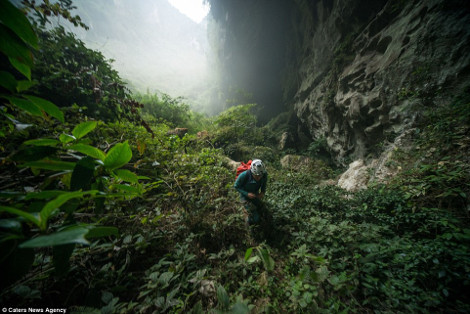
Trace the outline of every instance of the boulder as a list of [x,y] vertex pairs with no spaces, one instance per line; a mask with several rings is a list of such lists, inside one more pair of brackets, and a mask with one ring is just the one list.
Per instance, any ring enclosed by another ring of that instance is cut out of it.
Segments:
[[188,128],[176,128],[172,130],[170,130],[165,134],[170,135],[176,135],[181,138],[188,132]]
[[236,170],[241,164],[241,162],[238,162],[233,160],[228,157],[223,157],[223,161],[225,165],[226,163],[227,168],[233,171],[234,172],[236,172]]
[[350,164],[348,170],[342,174],[338,182],[338,186],[348,191],[356,191],[367,188],[368,183],[370,178],[370,167],[366,166],[363,160],[356,160]]
[[306,167],[312,164],[312,160],[311,158],[306,156],[296,155],[288,154],[290,155],[285,155],[280,161],[281,165],[283,168],[293,170],[298,169],[302,167]]
[[197,132],[197,138],[200,139],[205,139],[209,137],[209,134],[207,130],[205,130]]
[[199,293],[200,293],[206,297],[210,297],[215,295],[215,290],[216,292],[214,281],[203,279],[200,283]]
[[337,180],[332,179],[328,179],[326,180],[322,180],[319,184],[318,186],[323,187],[328,186],[332,186],[337,185]]

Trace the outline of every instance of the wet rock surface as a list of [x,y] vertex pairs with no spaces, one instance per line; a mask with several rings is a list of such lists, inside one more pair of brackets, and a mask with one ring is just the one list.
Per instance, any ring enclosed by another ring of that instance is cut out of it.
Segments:
[[412,127],[418,113],[417,106],[434,107],[470,82],[470,16],[468,6],[464,1],[450,1],[434,0],[401,2],[391,1],[376,1],[366,4],[362,1],[350,0],[332,3],[299,1],[299,9],[296,16],[299,30],[292,40],[298,51],[296,73],[300,83],[293,102],[299,120],[309,130],[312,141],[325,136],[330,153],[339,164],[348,164],[347,160],[371,160],[370,154],[384,141],[396,138]]

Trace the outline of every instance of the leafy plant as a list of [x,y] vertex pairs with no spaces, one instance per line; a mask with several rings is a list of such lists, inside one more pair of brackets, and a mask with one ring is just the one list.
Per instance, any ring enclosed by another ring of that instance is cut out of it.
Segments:
[[46,96],[60,107],[71,107],[74,103],[85,106],[85,113],[91,117],[108,121],[123,118],[131,118],[140,105],[133,103],[130,98],[130,94],[119,75],[100,52],[89,49],[72,33],[67,33],[63,27],[58,27],[51,30],[47,30],[43,28],[38,28],[40,49],[35,55],[36,65],[33,71],[33,76],[41,79],[34,85],[34,91],[40,95]]
[[[78,157],[78,162],[62,161],[60,153],[75,156],[66,150],[73,150],[92,157],[102,162],[104,168],[121,180],[130,180],[137,184],[137,177],[130,172],[116,170],[131,160],[132,154],[127,143],[116,145],[106,154],[97,148],[89,145],[83,137],[96,127],[97,122],[91,121],[76,125],[71,134],[61,134],[59,139],[47,138],[31,140],[24,142],[25,147],[13,154],[11,161],[20,163],[22,167],[28,167],[37,176],[41,170],[54,172],[43,184],[44,189],[58,178],[70,191],[45,189],[36,193],[4,193],[3,197],[7,205],[0,205],[0,212],[8,213],[17,217],[2,220],[4,232],[1,238],[2,249],[6,249],[1,265],[11,266],[14,260],[25,256],[25,262],[18,267],[12,267],[2,285],[7,285],[19,278],[31,267],[34,256],[33,248],[54,247],[54,262],[57,274],[62,274],[68,270],[68,261],[76,244],[89,244],[88,239],[117,235],[117,229],[112,227],[100,227],[94,224],[77,223],[72,214],[80,205],[79,200],[86,201],[93,198],[110,196],[98,195],[99,191],[90,189],[95,172],[93,159],[88,157]],[[12,66],[31,81],[32,60],[29,46],[37,48],[37,38],[25,16],[7,1],[2,1],[1,31],[5,33],[6,44],[0,49],[9,59]],[[32,85],[27,81],[17,81],[13,75],[6,71],[2,71],[6,83],[2,85],[5,89],[0,96],[7,101],[4,105],[14,113],[19,109],[23,110],[34,116],[46,117],[46,113],[64,123],[64,114],[53,103],[38,97],[25,94],[24,90]],[[2,135],[6,135],[5,130],[12,132],[12,124],[17,123],[12,114],[2,111],[9,122],[2,125]],[[60,207],[67,217],[60,223],[55,219]],[[94,184],[99,188],[107,179],[98,179]],[[16,49],[9,45],[14,43]]]
[[189,105],[184,103],[182,97],[173,98],[168,95],[163,93],[160,97],[158,94],[135,94],[135,99],[144,105],[142,112],[149,114],[158,119],[157,121],[161,123],[166,123],[171,126],[186,127],[191,121],[191,113]]
[[[80,113],[81,102],[65,111],[29,92],[28,59],[34,42],[24,41],[22,22],[11,26],[3,13],[15,8],[2,3],[0,28],[29,53],[15,56],[2,41],[1,93],[3,106],[0,190],[0,265],[2,272],[0,302],[26,308],[38,302],[92,313],[137,312],[239,313],[258,312],[470,312],[470,306],[467,298],[470,232],[466,215],[468,204],[468,98],[424,114],[413,139],[420,147],[397,153],[393,162],[404,170],[391,184],[376,184],[356,193],[318,184],[334,175],[325,162],[316,161],[299,171],[279,168],[272,134],[278,131],[274,126],[259,128],[249,105],[235,107],[215,117],[206,137],[197,137],[192,132],[182,137],[167,134],[170,129],[180,123],[197,125],[194,114],[179,100],[146,95],[156,111],[145,113],[153,120],[151,127],[132,119],[102,122],[91,118],[90,112]],[[272,158],[261,226],[245,227],[243,207],[233,188],[234,173],[226,166],[224,155],[230,152],[253,153]],[[80,72],[81,82],[75,82],[79,95],[91,97],[86,75]],[[324,143],[320,140],[310,146],[310,153],[321,151]],[[118,104],[123,104],[132,98],[116,94]],[[61,83],[69,76],[61,67]],[[52,78],[50,72],[40,79],[43,83]],[[97,106],[111,103],[103,99]],[[287,125],[278,124],[283,131]]]
[[[55,105],[48,101],[38,97],[24,93],[34,84],[31,81],[31,69],[33,65],[32,49],[38,49],[38,39],[27,19],[20,11],[7,1],[1,1],[1,19],[0,30],[3,40],[0,49],[5,58],[2,58],[2,69],[0,73],[1,77],[0,83],[2,88],[0,92],[0,97],[4,106],[0,112],[3,117],[0,127],[0,136],[3,137],[16,126],[17,127],[22,123],[15,119],[17,110],[22,110],[34,116],[43,117],[51,116],[64,123],[64,115]],[[28,80],[24,80],[16,79],[20,74]]]
[[41,3],[37,3],[34,1],[27,0],[23,0],[22,3],[24,6],[24,10],[28,13],[34,12],[35,21],[37,20],[42,27],[45,27],[47,23],[50,23],[50,19],[52,15],[56,16],[60,16],[64,18],[70,22],[76,27],[80,26],[85,29],[89,28],[83,23],[78,15],[74,16],[70,12],[77,7],[72,5],[72,0],[60,0],[55,3],[50,3],[49,1],[45,1]]
[[[23,167],[28,167],[38,175],[43,171],[49,174],[50,185],[53,180],[59,179],[61,183],[69,188],[70,192],[59,190],[44,190],[39,192],[26,194],[20,193],[12,193],[4,197],[16,206],[1,206],[0,211],[16,215],[18,219],[9,221],[16,221],[2,238],[8,243],[13,239],[17,248],[6,256],[7,260],[14,258],[18,250],[41,247],[52,247],[56,250],[61,250],[66,245],[72,245],[67,251],[68,257],[62,255],[54,258],[54,263],[61,273],[68,268],[68,259],[72,255],[74,244],[89,244],[88,239],[113,235],[117,235],[117,228],[111,227],[99,227],[92,224],[85,224],[76,222],[74,215],[83,205],[95,199],[95,211],[100,211],[101,199],[120,197],[132,197],[142,194],[143,188],[137,181],[142,178],[128,170],[119,169],[130,161],[132,153],[127,142],[117,144],[106,153],[95,147],[88,145],[84,137],[96,127],[97,122],[89,121],[77,125],[72,131],[72,135],[62,133],[58,140],[49,138],[25,141],[26,147],[13,157]],[[76,156],[68,151],[75,151],[84,155],[75,162],[61,160],[54,156]],[[35,149],[48,147],[53,154],[46,156],[33,156]],[[29,233],[24,233],[16,227],[22,224],[29,227],[33,225],[39,230],[35,232],[33,227]],[[114,180],[98,175],[104,171],[113,176]],[[53,220],[60,212],[66,214],[65,219]],[[25,160],[20,156],[31,156]],[[123,181],[132,185],[119,183]],[[94,187],[98,189],[89,190]]]

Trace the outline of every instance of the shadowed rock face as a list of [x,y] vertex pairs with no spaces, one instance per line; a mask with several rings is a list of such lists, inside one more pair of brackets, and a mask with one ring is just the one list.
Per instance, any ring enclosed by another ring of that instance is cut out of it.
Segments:
[[[288,135],[295,140],[295,148],[306,147],[312,142],[326,139],[327,150],[338,164],[347,165],[350,161],[362,159],[367,164],[400,135],[413,126],[423,106],[431,108],[451,99],[470,83],[470,6],[467,0],[254,0],[240,4],[238,0],[209,1],[222,29],[220,63],[226,85],[239,87],[253,93],[253,100],[265,109],[260,118],[270,118],[280,108],[281,98],[284,105],[295,110],[297,118]],[[285,135],[280,144],[281,150],[289,143]]]
[[292,45],[296,47],[294,61],[290,66],[299,81],[293,102],[299,120],[309,129],[312,139],[326,137],[329,150],[338,163],[344,164],[346,159],[354,160],[366,158],[381,142],[392,140],[412,126],[416,117],[418,105],[437,106],[442,101],[449,98],[470,82],[470,16],[468,6],[465,1],[424,0],[420,1],[371,1],[367,2],[356,0],[334,1],[306,1],[295,1],[298,7],[294,15],[297,32],[292,35]]

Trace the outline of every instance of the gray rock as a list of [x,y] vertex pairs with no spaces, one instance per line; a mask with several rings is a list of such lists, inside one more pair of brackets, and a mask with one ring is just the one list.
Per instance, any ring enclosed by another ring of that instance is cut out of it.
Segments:
[[302,167],[305,167],[310,165],[312,161],[312,159],[306,156],[294,155],[288,154],[290,155],[285,155],[280,161],[282,167],[286,169],[294,170],[299,169]]
[[403,169],[396,157],[396,152],[400,151],[404,153],[408,153],[412,146],[412,134],[414,130],[410,129],[395,139],[395,141],[387,146],[379,157],[379,158],[370,160],[367,164],[364,160],[357,160],[351,163],[347,171],[343,173],[338,181],[338,186],[349,191],[356,191],[367,188],[368,184],[372,182],[377,183],[387,183]]
[[228,169],[232,170],[234,173],[237,169],[241,164],[241,162],[238,162],[233,160],[228,157],[224,156],[223,159],[224,164],[226,165]]
[[370,167],[366,166],[363,160],[356,160],[350,164],[348,170],[344,173],[343,173],[338,181],[338,186],[348,191],[356,191],[367,188],[370,177],[369,171]]
[[187,134],[188,130],[188,128],[177,128],[170,130],[165,134],[170,135],[176,135],[181,138],[182,138]]
[[281,138],[279,142],[279,147],[277,148],[282,151],[286,149],[295,147],[294,140],[292,134],[288,132],[284,132],[281,136]]
[[335,1],[333,5],[325,1],[310,2],[300,0],[297,25],[301,33],[292,37],[293,44],[299,47],[296,55],[297,65],[291,67],[301,82],[293,102],[298,118],[304,126],[308,128],[312,139],[326,138],[329,151],[339,164],[345,164],[345,160],[365,160],[379,143],[402,134],[412,127],[416,117],[416,106],[424,103],[428,106],[437,106],[445,99],[455,94],[470,82],[470,15],[467,7],[443,0],[428,0],[400,2],[381,0],[364,5],[364,1],[355,0]]
[[203,280],[200,282],[200,286],[199,291],[202,295],[206,297],[210,297],[215,295],[215,285],[214,281],[208,280]]

